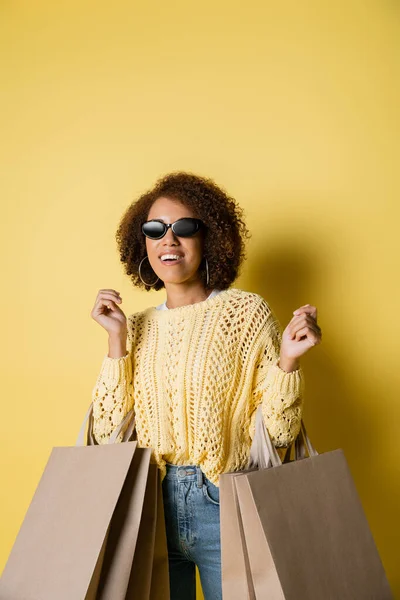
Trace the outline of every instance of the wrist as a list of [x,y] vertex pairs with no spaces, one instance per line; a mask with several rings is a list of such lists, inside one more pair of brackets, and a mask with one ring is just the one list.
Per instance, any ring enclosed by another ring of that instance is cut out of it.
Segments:
[[121,358],[127,355],[126,342],[126,337],[122,336],[111,337],[110,335],[108,342],[109,349],[108,358]]
[[299,369],[300,365],[299,360],[296,358],[287,358],[283,356],[280,356],[278,363],[278,367],[287,372],[291,372],[296,370]]
[[126,342],[127,338],[127,330],[124,330],[124,331],[117,333],[109,333],[109,338],[108,336],[109,341],[116,343],[119,341],[122,342]]

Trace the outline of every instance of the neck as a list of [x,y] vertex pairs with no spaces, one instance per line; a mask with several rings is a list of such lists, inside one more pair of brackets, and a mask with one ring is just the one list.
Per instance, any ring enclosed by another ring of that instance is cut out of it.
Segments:
[[176,284],[172,283],[166,283],[165,287],[167,295],[166,304],[167,308],[170,309],[176,308],[204,301],[209,297],[212,292],[212,289],[206,289],[202,283],[197,281],[198,282]]

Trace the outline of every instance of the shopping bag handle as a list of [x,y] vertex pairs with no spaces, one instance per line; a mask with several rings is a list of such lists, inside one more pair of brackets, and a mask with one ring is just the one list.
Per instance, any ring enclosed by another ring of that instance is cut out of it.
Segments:
[[[96,445],[97,443],[93,435],[93,402],[91,402],[86,413],[77,438],[75,446]],[[121,431],[128,422],[128,425],[123,435],[122,442],[130,441],[129,440],[135,428],[136,422],[133,408],[126,415],[109,437],[108,443],[116,443],[116,440]],[[85,444],[85,430],[88,423],[88,429]]]
[[[262,405],[260,404],[256,411],[255,426],[255,433],[251,447],[249,460],[247,468],[251,468],[256,466],[260,469],[281,466],[283,463],[272,441],[267,428],[265,425],[262,413]],[[312,444],[307,434],[304,422],[302,419],[300,431],[294,442],[295,446],[295,460],[299,460],[306,457],[306,448],[309,457],[318,455],[318,453]],[[292,444],[287,451],[290,455]]]

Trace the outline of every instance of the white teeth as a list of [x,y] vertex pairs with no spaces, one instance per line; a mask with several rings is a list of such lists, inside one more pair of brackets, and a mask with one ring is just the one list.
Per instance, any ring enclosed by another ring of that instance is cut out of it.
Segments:
[[183,258],[180,256],[171,254],[168,254],[161,256],[161,260],[172,259],[176,259]]

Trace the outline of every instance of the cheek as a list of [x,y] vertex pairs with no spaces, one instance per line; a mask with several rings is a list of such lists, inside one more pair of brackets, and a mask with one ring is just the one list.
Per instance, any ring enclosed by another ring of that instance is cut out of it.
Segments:
[[195,262],[200,264],[203,255],[202,246],[201,242],[196,241],[196,242],[191,245],[187,250],[189,255],[192,262]]
[[203,244],[204,246],[202,239],[198,238],[193,240],[192,250],[194,255],[197,256],[201,257],[203,253]]
[[146,239],[146,249],[147,253],[149,256],[153,256],[156,254],[155,251],[155,246],[153,242],[147,238]]

